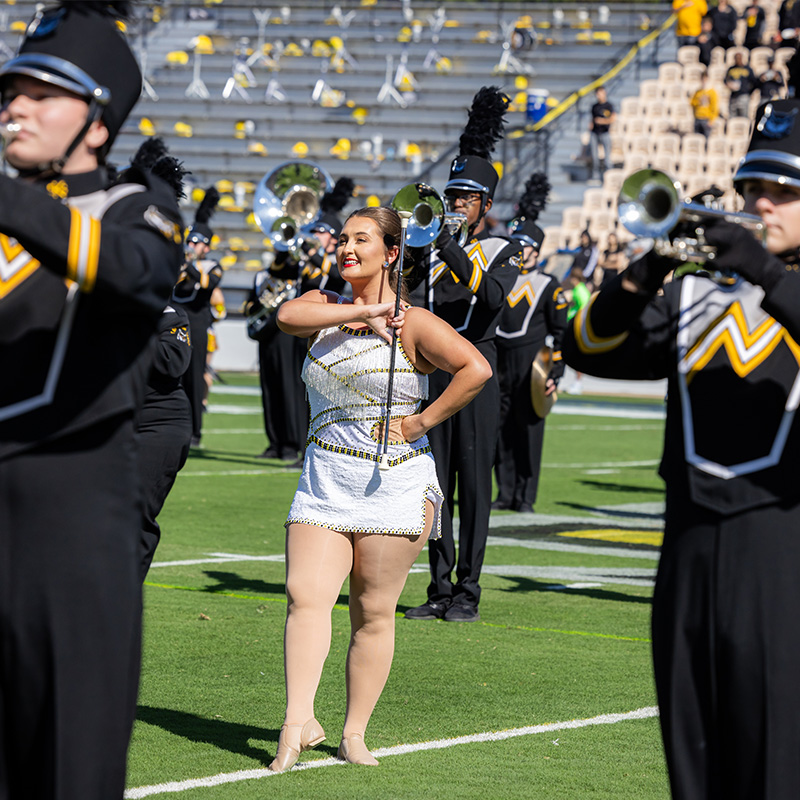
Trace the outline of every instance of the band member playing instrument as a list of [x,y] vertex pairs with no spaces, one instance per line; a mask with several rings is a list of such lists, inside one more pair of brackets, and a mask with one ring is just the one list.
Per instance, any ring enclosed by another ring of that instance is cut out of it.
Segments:
[[128,4],[71,1],[37,12],[15,56],[0,66],[1,126],[13,133],[4,154],[20,177],[0,174],[0,461],[0,798],[120,800],[125,786],[127,749],[135,713],[140,659],[141,595],[140,573],[141,485],[137,460],[135,427],[158,322],[179,272],[183,227],[172,187],[145,168],[131,167],[117,176],[105,166],[106,154],[141,92],[141,72],[113,12]]
[[759,107],[749,148],[733,179],[747,212],[759,216],[766,227],[766,250],[747,228],[709,214],[698,226],[717,255],[707,266],[727,277],[715,280],[713,273],[689,274],[662,287],[663,277],[677,265],[662,241],[613,280],[576,317],[564,340],[564,359],[576,369],[606,378],[668,379],[667,417],[661,473],[666,483],[665,531],[653,602],[653,656],[662,730],[673,798],[788,798],[800,795],[800,684],[797,679],[800,639],[796,618],[800,603],[800,498],[797,487],[800,422],[796,415],[800,385],[800,150],[799,100],[775,100]]
[[[502,309],[519,273],[520,245],[506,237],[488,234],[484,218],[490,207],[499,176],[489,158],[495,143],[501,136],[508,98],[494,87],[483,87],[473,100],[469,121],[460,140],[460,155],[453,160],[444,193],[453,210],[467,215],[468,241],[460,247],[444,225],[427,263],[423,262],[421,290],[424,304],[475,345],[495,371],[496,359],[495,331]],[[474,402],[433,431],[430,437],[440,482],[446,499],[441,539],[429,544],[431,579],[426,603],[408,610],[404,616],[411,619],[445,619],[449,621],[474,621],[479,619],[480,575],[487,541],[492,489],[492,473],[498,434],[499,382],[494,373]],[[447,389],[451,378],[443,371],[432,375],[430,391],[431,403]],[[456,560],[452,520],[457,482],[459,513],[459,552]]]
[[207,389],[205,377],[208,348],[208,330],[213,322],[212,295],[222,279],[223,269],[217,261],[207,257],[211,250],[213,231],[208,224],[221,196],[214,186],[208,188],[195,214],[195,221],[186,238],[184,263],[180,277],[175,287],[172,300],[186,311],[190,322],[190,336],[192,343],[192,358],[190,366],[183,377],[183,383],[191,404],[193,431],[191,447],[199,447],[201,442],[204,400]]
[[[398,213],[388,208],[363,208],[350,215],[338,240],[337,265],[352,290],[352,301],[326,290],[314,290],[281,305],[277,322],[285,332],[311,341],[303,372],[311,409],[311,424],[302,475],[288,516],[286,550],[288,608],[285,635],[286,713],[272,770],[280,772],[293,766],[301,752],[320,743],[326,736],[314,715],[314,699],[330,645],[332,608],[348,575],[351,634],[346,666],[347,705],[339,757],[351,763],[377,765],[364,742],[365,729],[389,674],[393,655],[396,604],[410,569],[429,536],[439,536],[442,498],[426,434],[472,401],[492,373],[480,351],[425,309],[406,307],[395,317],[398,265],[401,225]],[[388,470],[379,469],[392,349],[397,366],[393,374]],[[438,368],[453,376],[446,390],[422,410],[419,406],[428,393],[429,374]],[[393,345],[392,328],[400,335]]]
[[263,416],[268,445],[259,458],[280,458],[300,467],[308,428],[308,411],[304,386],[300,375],[306,352],[305,342],[280,330],[277,324],[277,311],[282,301],[313,289],[342,292],[345,286],[335,262],[335,252],[342,223],[337,215],[351,199],[355,185],[350,178],[343,177],[320,199],[320,213],[296,252],[277,252],[271,266],[257,274],[246,310],[247,315],[262,314],[257,330],[251,328],[251,335],[258,343]]
[[[532,367],[537,355],[546,347],[541,357],[552,365],[543,391],[552,397],[564,369],[561,353],[561,342],[566,325],[567,301],[557,279],[537,269],[539,252],[545,235],[535,222],[545,204],[550,185],[543,173],[535,173],[528,181],[519,205],[520,216],[513,222],[511,236],[523,246],[523,259],[520,275],[508,296],[499,321],[496,340],[500,391],[500,428],[495,466],[498,495],[491,508],[531,512],[537,497],[544,433],[545,418],[537,413],[532,402]],[[550,408],[540,409],[544,415]]]

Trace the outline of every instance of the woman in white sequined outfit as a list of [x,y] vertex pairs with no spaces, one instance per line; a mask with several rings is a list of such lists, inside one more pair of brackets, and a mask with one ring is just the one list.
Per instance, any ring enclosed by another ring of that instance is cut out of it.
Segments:
[[[351,763],[377,765],[364,743],[364,731],[387,679],[393,656],[396,605],[409,571],[430,535],[438,536],[442,497],[426,432],[468,404],[492,373],[482,354],[444,322],[423,309],[404,306],[396,318],[394,285],[401,232],[399,215],[389,208],[367,208],[354,212],[344,225],[337,248],[338,271],[352,287],[352,302],[327,291],[312,291],[281,305],[277,322],[283,331],[312,340],[303,371],[311,408],[311,423],[302,476],[288,517],[286,554],[288,611],[284,641],[287,707],[272,771],[288,770],[303,751],[320,743],[326,737],[314,714],[314,699],[330,645],[332,608],[348,575],[351,636],[346,666],[347,706],[339,757]],[[379,471],[393,329],[398,333],[391,408],[389,470]],[[427,375],[438,367],[455,375],[447,391],[420,413],[420,403],[427,395]]]

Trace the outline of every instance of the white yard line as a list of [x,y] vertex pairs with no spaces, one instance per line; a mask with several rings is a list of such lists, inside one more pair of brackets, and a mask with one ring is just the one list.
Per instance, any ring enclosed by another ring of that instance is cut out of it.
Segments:
[[[375,757],[388,757],[432,750],[445,749],[459,745],[501,741],[506,739],[617,723],[658,717],[658,707],[650,706],[623,713],[605,714],[587,719],[571,720],[499,731],[486,732],[458,737],[382,748],[371,751]],[[197,788],[210,787],[277,776],[267,768],[259,768],[215,775],[206,777],[133,788],[126,791],[124,796],[128,800],[134,800],[160,794],[177,793]],[[294,771],[345,765],[347,763],[334,758],[326,758],[304,762],[294,767]]]

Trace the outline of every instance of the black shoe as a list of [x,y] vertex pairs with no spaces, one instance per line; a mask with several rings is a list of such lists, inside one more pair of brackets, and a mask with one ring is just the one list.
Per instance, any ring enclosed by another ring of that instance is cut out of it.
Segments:
[[444,618],[449,607],[449,603],[445,602],[438,602],[428,601],[428,602],[416,607],[409,609],[405,613],[405,618],[419,620],[423,620],[440,619]]
[[286,461],[295,462],[298,457],[298,450],[289,447],[287,448],[282,448],[281,450],[280,457],[282,461]]
[[274,446],[270,446],[264,450],[261,454],[257,455],[256,458],[270,459],[274,459],[279,458],[280,454],[278,448]]
[[500,500],[496,500],[491,503],[491,510],[507,510],[511,509],[511,503],[504,501]]
[[300,456],[297,460],[291,463],[288,463],[283,466],[288,469],[302,469],[304,465],[304,456]]
[[534,509],[532,504],[528,503],[521,503],[514,509],[518,512],[525,513],[533,513]]
[[474,622],[480,620],[480,616],[477,609],[471,606],[459,604],[453,604],[447,611],[444,616],[445,621],[456,622]]
[[195,449],[200,448],[201,444],[201,440],[199,436],[192,436],[190,442],[190,448]]

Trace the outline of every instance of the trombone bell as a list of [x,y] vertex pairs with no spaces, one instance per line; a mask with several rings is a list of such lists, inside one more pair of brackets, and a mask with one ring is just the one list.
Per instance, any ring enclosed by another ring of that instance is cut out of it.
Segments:
[[424,183],[413,183],[405,186],[396,193],[391,202],[391,207],[398,212],[405,211],[411,214],[406,231],[406,244],[413,247],[422,247],[435,241],[444,225],[461,247],[467,240],[467,221],[465,215],[446,212],[443,200],[436,190]]

